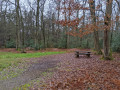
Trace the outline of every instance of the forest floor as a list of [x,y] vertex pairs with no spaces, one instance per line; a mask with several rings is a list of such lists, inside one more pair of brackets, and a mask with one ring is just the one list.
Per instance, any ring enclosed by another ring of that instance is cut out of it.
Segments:
[[[8,78],[4,80],[1,79],[0,82],[0,86],[1,90],[13,90],[13,88],[16,90],[16,89],[29,90],[27,89],[35,90],[40,89],[38,90],[45,89],[57,90],[57,89],[78,90],[120,90],[120,55],[119,53],[115,53],[113,54],[114,60],[110,61],[105,61],[100,59],[101,57],[100,55],[96,55],[92,54],[90,58],[87,58],[87,57],[83,55],[83,57],[81,54],[80,58],[75,58],[73,51],[78,50],[76,49],[69,49],[71,50],[67,50],[69,52],[69,53],[54,55],[45,56],[34,58],[25,59],[25,61],[30,61],[23,64],[26,64],[24,65],[18,65],[18,66],[11,69],[13,71],[19,71],[14,69],[19,68],[24,68],[23,72],[20,73],[16,76],[12,78]],[[51,51],[58,51],[58,49],[55,49]],[[60,50],[61,51],[66,51],[66,50]]]

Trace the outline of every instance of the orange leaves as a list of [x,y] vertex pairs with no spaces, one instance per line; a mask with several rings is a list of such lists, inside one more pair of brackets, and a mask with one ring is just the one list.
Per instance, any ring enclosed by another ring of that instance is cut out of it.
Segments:
[[[75,71],[73,72],[63,72],[59,73],[60,75],[57,79],[57,80],[61,80],[61,79],[64,81],[55,81],[51,83],[51,89],[81,89],[85,88],[85,83],[87,82],[86,78],[87,80],[86,76],[87,77],[86,75],[88,74],[84,75],[85,74],[78,75],[81,74]],[[83,72],[85,72],[84,70]]]
[[101,7],[100,3],[99,5],[96,6],[96,9],[100,9]]
[[78,23],[83,19],[83,15],[79,20],[78,18],[71,20],[63,20],[59,21],[59,24],[64,25],[62,26],[74,27],[80,24]]
[[119,16],[117,14],[116,19],[117,20],[118,19],[119,21]]
[[113,83],[118,86],[120,87],[120,80],[114,79],[112,79]]
[[96,30],[97,31],[98,30],[98,26],[96,26],[92,24],[86,24],[83,28],[79,28],[78,31],[76,26],[76,28],[74,27],[71,32],[68,33],[73,36],[77,36],[81,37],[85,35],[87,35],[94,32]]
[[[62,60],[52,79],[50,85],[50,89],[55,90],[89,90],[87,89],[96,90],[100,90],[98,89],[105,90],[120,90],[120,60],[119,55],[115,55],[116,59],[113,61],[103,61],[98,58],[102,57],[97,55],[92,55],[92,57],[88,59],[81,55],[79,59],[73,57],[74,53],[68,53],[70,54],[65,54],[61,56],[59,56],[58,60]],[[83,50],[81,51],[86,51],[84,50]]]
[[[88,0],[88,2],[86,1],[85,3],[89,3],[87,4],[91,3],[90,6],[92,6],[92,8],[94,7],[96,9],[91,9],[87,5],[83,5],[83,1],[78,2],[80,3],[76,2],[74,1],[76,0],[65,0],[61,1],[64,2],[61,4],[64,4],[61,8],[62,13],[64,17],[62,18],[65,18],[57,23],[61,24],[63,26],[69,27],[70,29],[68,33],[73,36],[77,36],[81,37],[88,34],[95,32],[93,31],[104,30],[110,30],[111,26],[111,22],[113,25],[113,21],[112,21],[107,18],[111,18],[111,17],[107,12],[105,18],[103,14],[102,19],[103,20],[98,20],[101,19],[101,15],[100,17],[96,15],[92,14],[90,17],[89,15],[87,16],[85,11],[84,12],[83,14],[81,15],[80,14],[76,16],[78,10],[81,11],[79,10],[89,10],[93,12],[91,13],[95,13],[95,10],[99,10],[102,6],[102,4],[97,4],[96,8],[95,6],[94,6],[95,1],[96,0]],[[117,15],[116,19],[120,18]],[[77,18],[77,17],[81,16],[81,18]],[[83,15],[84,15],[83,17],[82,15]]]

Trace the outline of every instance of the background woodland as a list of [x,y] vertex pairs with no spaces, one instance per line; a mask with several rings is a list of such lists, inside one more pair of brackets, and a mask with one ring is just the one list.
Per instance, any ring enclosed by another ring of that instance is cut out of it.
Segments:
[[36,50],[48,48],[88,48],[93,49],[98,53],[96,54],[101,54],[101,49],[105,50],[104,51],[104,58],[109,59],[111,58],[111,51],[120,52],[120,18],[119,20],[120,12],[120,2],[117,0],[27,0],[23,2],[22,0],[0,0],[0,48],[16,48],[16,50],[21,50],[21,52],[25,52],[25,48],[35,49]]

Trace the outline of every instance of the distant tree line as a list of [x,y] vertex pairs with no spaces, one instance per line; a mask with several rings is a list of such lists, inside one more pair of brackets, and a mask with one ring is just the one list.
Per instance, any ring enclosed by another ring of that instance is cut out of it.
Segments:
[[120,52],[120,18],[119,20],[120,12],[120,2],[116,0],[107,0],[103,2],[104,1],[96,0],[34,0],[32,3],[30,0],[26,0],[26,3],[24,3],[20,0],[14,0],[14,3],[10,0],[0,0],[0,48],[16,48],[16,50],[21,50],[21,52],[25,52],[25,48],[30,47],[35,49],[36,50],[48,48],[91,48],[95,50],[99,54],[101,53],[101,49],[104,48],[105,56],[109,57],[110,51],[116,51]]

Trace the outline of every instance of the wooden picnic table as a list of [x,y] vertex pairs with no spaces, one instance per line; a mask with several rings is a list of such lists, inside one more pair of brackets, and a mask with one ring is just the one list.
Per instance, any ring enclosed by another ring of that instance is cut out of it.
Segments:
[[85,55],[89,58],[91,54],[91,52],[89,51],[75,51],[75,57],[78,58],[79,58],[79,55]]

